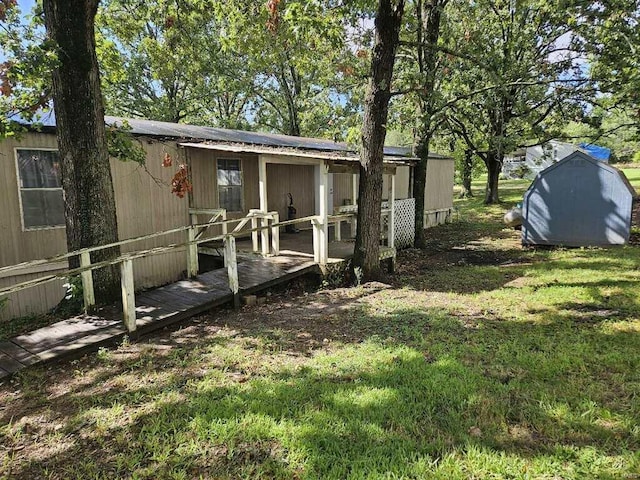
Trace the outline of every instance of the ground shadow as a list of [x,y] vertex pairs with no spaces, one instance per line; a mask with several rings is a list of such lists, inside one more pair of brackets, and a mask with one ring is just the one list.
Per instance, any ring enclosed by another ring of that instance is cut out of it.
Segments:
[[[87,375],[87,380],[64,394],[33,405],[26,399],[12,409],[12,416],[50,414],[61,420],[62,449],[26,462],[14,462],[8,478],[110,478],[134,475],[139,478],[227,478],[250,477],[277,478],[363,478],[396,474],[415,477],[441,467],[456,477],[454,466],[446,467],[448,458],[464,462],[469,451],[482,451],[490,458],[507,454],[512,466],[500,467],[515,473],[524,459],[556,458],[561,452],[568,464],[589,469],[579,451],[583,448],[615,456],[640,448],[640,442],[633,430],[639,414],[632,401],[640,392],[628,376],[630,364],[616,366],[615,359],[625,358],[636,362],[640,339],[637,332],[604,333],[592,331],[586,336],[560,318],[549,316],[547,323],[509,322],[499,319],[476,319],[472,322],[444,314],[436,309],[405,309],[378,315],[355,304],[333,324],[334,335],[327,337],[326,317],[288,326],[264,318],[260,325],[243,323],[242,314],[217,317],[173,334],[170,342],[160,335],[133,357],[111,357],[115,369],[99,370],[100,362],[95,359],[95,375]],[[299,362],[249,368],[243,359],[267,348],[270,358],[299,357]],[[151,386],[113,383],[114,373],[129,373],[141,379],[163,371],[162,377]],[[105,428],[95,412],[111,411],[116,405],[122,408],[122,419]],[[216,347],[240,352],[233,362],[218,360],[209,353]],[[311,355],[302,355],[301,337],[312,350]],[[599,478],[606,478],[607,468],[594,466]],[[632,473],[633,465],[615,471]],[[37,436],[38,432],[26,431],[24,436]],[[48,386],[31,386],[48,392]]]

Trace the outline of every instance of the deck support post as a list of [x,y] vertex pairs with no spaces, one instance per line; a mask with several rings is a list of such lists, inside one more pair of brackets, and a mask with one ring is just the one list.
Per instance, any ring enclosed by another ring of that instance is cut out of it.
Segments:
[[[221,215],[222,221],[225,222],[226,222],[227,218],[227,214],[226,209],[223,209]],[[222,234],[227,234],[228,232],[228,227],[227,223],[223,223],[222,226]]]
[[196,242],[196,233],[195,229],[192,225],[187,231],[188,235],[188,244],[186,249],[187,253],[187,277],[190,278],[197,276],[199,268],[198,261],[198,245]]
[[234,298],[234,307],[237,308],[240,306],[239,283],[236,253],[236,246],[235,237],[228,235],[224,239],[224,254],[226,261],[229,286]]
[[[81,278],[83,290],[84,309],[87,313],[95,304],[95,298],[93,281],[91,269],[81,272]],[[91,265],[90,252],[82,252],[80,255],[80,268],[88,267]]]
[[261,253],[264,257],[268,256],[269,252],[269,219],[265,210],[262,215],[260,223],[262,228],[260,232],[261,242]]
[[133,259],[127,259],[122,261],[121,266],[121,284],[122,292],[123,322],[128,333],[136,332],[136,322],[135,299],[134,287],[133,266]]
[[391,174],[390,177],[388,197],[390,202],[388,202],[390,211],[389,215],[388,226],[388,239],[387,243],[390,248],[395,248],[395,182],[395,174]]
[[[272,254],[276,256],[279,255],[280,244],[279,237],[279,227],[275,226],[271,226],[271,246]],[[279,224],[279,212],[273,212],[272,217],[272,224]]]
[[252,233],[251,231],[252,245],[252,249],[253,253],[257,253],[259,250],[258,231],[256,230],[258,225],[258,220],[256,216],[255,217],[256,210],[250,210],[251,220],[251,225]]

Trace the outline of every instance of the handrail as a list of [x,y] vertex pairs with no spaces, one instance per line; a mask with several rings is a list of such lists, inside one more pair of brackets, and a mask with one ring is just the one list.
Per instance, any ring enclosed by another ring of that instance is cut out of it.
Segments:
[[[178,248],[219,240],[223,240],[227,237],[231,236],[235,237],[234,232],[222,234],[213,237],[178,243],[170,244],[165,246],[132,252],[125,253],[113,259],[105,260],[104,261],[63,271],[56,274],[37,278],[7,287],[0,288],[0,295],[4,295],[16,292],[27,288],[58,279],[62,279],[85,272],[95,270],[110,265],[114,265],[122,262],[126,260],[131,260],[145,257],[156,254],[165,253]],[[302,223],[316,220],[319,216],[309,216],[297,219],[280,222],[267,226],[260,226],[241,232],[244,234],[280,227],[296,223]],[[203,225],[195,225],[192,227],[199,227]]]
[[[7,271],[18,270],[33,266],[41,265],[67,259],[72,257],[79,256],[84,253],[88,253],[133,243],[140,241],[176,233],[184,232],[192,228],[207,228],[213,226],[220,226],[244,220],[245,217],[242,218],[188,225],[150,234],[134,237],[103,245],[91,247],[87,247],[48,258],[22,262],[18,264],[0,267],[0,274]],[[248,232],[244,230],[243,234]]]
[[[198,274],[198,244],[219,240],[223,240],[225,247],[225,263],[228,273],[229,287],[233,293],[235,305],[239,304],[239,288],[235,241],[236,236],[250,234],[254,240],[254,251],[256,251],[257,233],[262,232],[262,254],[269,254],[269,230],[271,230],[271,252],[277,255],[279,251],[279,228],[298,223],[311,222],[314,229],[314,258],[321,266],[326,265],[328,254],[326,242],[326,230],[328,222],[353,217],[353,213],[349,213],[327,216],[325,221],[319,214],[290,220],[280,221],[278,212],[267,212],[254,209],[245,217],[185,226],[123,240],[109,244],[82,249],[46,259],[32,261],[0,268],[0,272],[18,270],[31,266],[40,265],[80,255],[80,266],[6,287],[0,289],[0,296],[9,294],[56,280],[79,274],[82,278],[85,309],[92,307],[94,302],[92,271],[106,266],[120,264],[122,284],[123,321],[128,331],[133,332],[136,328],[135,298],[133,268],[133,260],[176,250],[184,247],[187,255],[187,274],[190,278]],[[186,242],[179,243],[121,254],[114,258],[92,263],[90,257],[91,252],[184,231],[188,231],[188,238]],[[199,239],[195,232],[200,228],[208,228],[216,225],[223,225],[223,234]],[[248,221],[252,221],[252,228],[247,230],[226,232],[226,224],[236,222],[244,226]],[[389,208],[382,213],[390,213]],[[258,226],[258,220],[262,220],[262,224]]]

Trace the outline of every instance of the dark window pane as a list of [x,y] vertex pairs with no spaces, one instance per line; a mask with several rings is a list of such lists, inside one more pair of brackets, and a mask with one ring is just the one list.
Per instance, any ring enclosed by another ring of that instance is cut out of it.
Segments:
[[24,226],[27,228],[44,227],[65,226],[63,195],[61,190],[34,190],[26,189],[21,191]]
[[224,208],[229,211],[242,211],[242,176],[240,166],[240,160],[234,159],[219,159],[217,165],[219,200],[219,208]]
[[29,150],[25,150],[19,149],[17,153],[18,166],[21,188],[61,188],[59,166],[59,157],[57,151]]
[[235,212],[242,211],[242,186],[219,186],[219,201],[220,208]]

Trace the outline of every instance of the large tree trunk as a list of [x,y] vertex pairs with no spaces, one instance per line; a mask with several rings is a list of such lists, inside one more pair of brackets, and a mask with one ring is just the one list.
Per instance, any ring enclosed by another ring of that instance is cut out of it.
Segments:
[[432,47],[437,45],[440,34],[440,25],[442,12],[448,0],[417,0],[416,12],[420,26],[417,30],[418,56],[419,67],[423,80],[420,96],[420,112],[416,143],[416,155],[420,160],[414,171],[413,192],[416,200],[415,215],[415,246],[422,249],[426,244],[424,221],[424,190],[426,183],[426,174],[430,142],[433,134],[433,119],[435,112],[435,94],[437,62],[437,49]]
[[498,151],[490,151],[486,153],[485,163],[487,170],[487,179],[484,203],[487,204],[494,204],[500,202],[498,191],[499,176],[502,168],[502,158]]
[[362,149],[360,155],[360,178],[358,202],[358,223],[353,260],[354,268],[362,268],[362,277],[366,280],[377,278],[380,272],[379,248],[380,236],[380,220],[382,193],[383,159],[391,81],[399,37],[400,26],[404,9],[404,0],[379,0],[375,23],[375,42],[373,51],[370,76],[365,99],[362,135]]
[[462,182],[462,189],[460,194],[460,198],[464,198],[473,197],[473,193],[471,187],[472,178],[473,160],[473,152],[468,149],[465,152],[463,161],[462,166],[461,178]]
[[[49,36],[58,46],[58,64],[53,73],[53,95],[56,118],[58,146],[61,160],[61,173],[65,204],[67,246],[70,251],[114,242],[118,240],[115,204],[104,120],[104,112],[98,66],[95,51],[94,20],[98,4],[97,0],[74,1],[44,0],[45,24]],[[114,266],[100,269],[94,271],[95,292],[97,301],[104,302],[116,297],[120,292],[118,268]],[[118,255],[118,248],[92,253],[93,263]],[[77,265],[77,259],[73,259],[72,266]]]
[[420,159],[414,168],[413,183],[413,192],[415,200],[415,235],[414,246],[418,248],[422,248],[426,246],[426,239],[424,225],[425,199],[426,178],[429,149],[430,137],[423,137],[418,140],[415,151],[416,156]]

